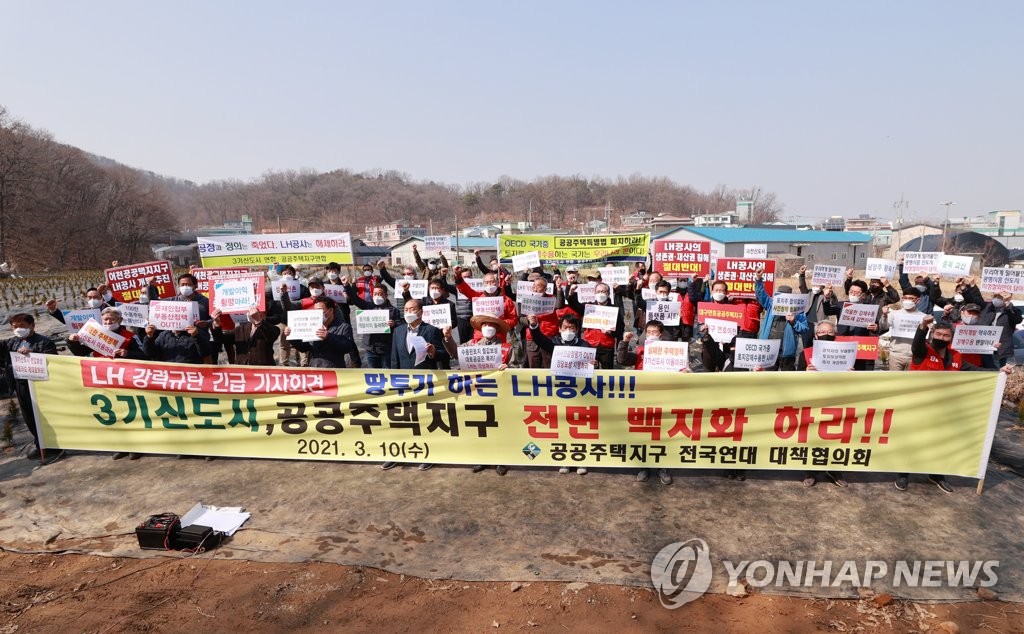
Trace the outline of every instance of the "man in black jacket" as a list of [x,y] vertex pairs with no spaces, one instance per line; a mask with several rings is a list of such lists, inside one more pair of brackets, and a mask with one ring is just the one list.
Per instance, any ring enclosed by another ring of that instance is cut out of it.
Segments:
[[[310,342],[300,341],[293,341],[292,346],[297,350],[304,353],[310,353],[310,367],[317,368],[346,368],[345,357],[355,349],[355,345],[350,324],[342,319],[340,312],[336,307],[336,303],[330,298],[321,296],[313,303],[313,309],[319,309],[323,311],[323,326],[316,331],[317,341]],[[291,334],[290,327],[285,327],[284,334],[286,338]]]
[[[58,351],[54,342],[47,337],[35,332],[35,321],[32,315],[25,313],[16,313],[9,318],[15,336],[4,341],[5,352],[17,352],[27,356],[33,353],[57,355]],[[9,354],[4,354],[2,360],[9,385],[13,386],[24,423],[34,438],[35,447],[26,454],[28,459],[37,460],[41,458],[40,444],[28,381],[24,379],[15,379]],[[64,450],[56,450],[46,456],[45,464],[51,464],[64,456]]]

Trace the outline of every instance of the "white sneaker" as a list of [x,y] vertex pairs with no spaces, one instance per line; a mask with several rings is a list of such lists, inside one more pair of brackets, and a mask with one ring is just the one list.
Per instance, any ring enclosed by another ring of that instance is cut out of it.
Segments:
[[586,467],[581,467],[576,469],[576,471],[578,475],[586,475],[588,471]]
[[571,470],[567,467],[560,467],[557,471],[561,474],[568,474]]

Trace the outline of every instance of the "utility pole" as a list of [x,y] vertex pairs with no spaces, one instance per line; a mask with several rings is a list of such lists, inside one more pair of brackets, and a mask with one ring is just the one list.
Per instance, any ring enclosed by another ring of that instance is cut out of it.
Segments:
[[610,213],[612,209],[610,202],[610,200],[606,201],[605,214],[605,233],[611,233],[610,220]]
[[897,232],[897,241],[894,253],[897,253],[902,246],[901,235],[904,211],[909,207],[909,201],[904,200],[904,195],[901,191],[901,196],[900,200],[893,203],[893,206],[896,210]]
[[532,231],[532,199],[530,199],[528,209],[528,219],[527,223],[528,225],[527,229]]
[[945,221],[943,226],[942,243],[942,249],[945,250],[946,246],[947,234],[949,223],[949,215],[950,207],[957,204],[955,202],[949,201],[945,201],[945,202],[938,203],[946,208],[945,215]]

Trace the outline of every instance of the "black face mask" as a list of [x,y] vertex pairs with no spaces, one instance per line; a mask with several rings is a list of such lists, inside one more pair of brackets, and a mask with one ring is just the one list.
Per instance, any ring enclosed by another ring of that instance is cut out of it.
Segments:
[[817,336],[817,340],[831,342],[835,340],[835,335],[819,335],[821,336]]
[[932,345],[936,350],[940,352],[944,350],[949,346],[950,342],[945,340],[941,340],[933,339],[932,341]]

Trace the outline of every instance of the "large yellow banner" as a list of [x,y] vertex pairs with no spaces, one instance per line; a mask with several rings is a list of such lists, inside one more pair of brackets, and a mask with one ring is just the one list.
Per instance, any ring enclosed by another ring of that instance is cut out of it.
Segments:
[[385,461],[542,466],[639,467],[907,472],[983,477],[1006,376],[996,372],[818,373],[789,372],[690,374],[599,370],[593,378],[557,377],[544,371],[512,370],[490,372],[339,370],[183,365],[47,355],[49,380],[32,382],[40,431],[47,447],[109,451],[349,461]]
[[650,246],[650,233],[634,233],[630,234],[567,235],[524,234],[502,234],[498,236],[498,257],[505,262],[510,262],[513,256],[536,251],[542,263],[577,264],[588,264],[608,262],[640,262],[647,258]]

